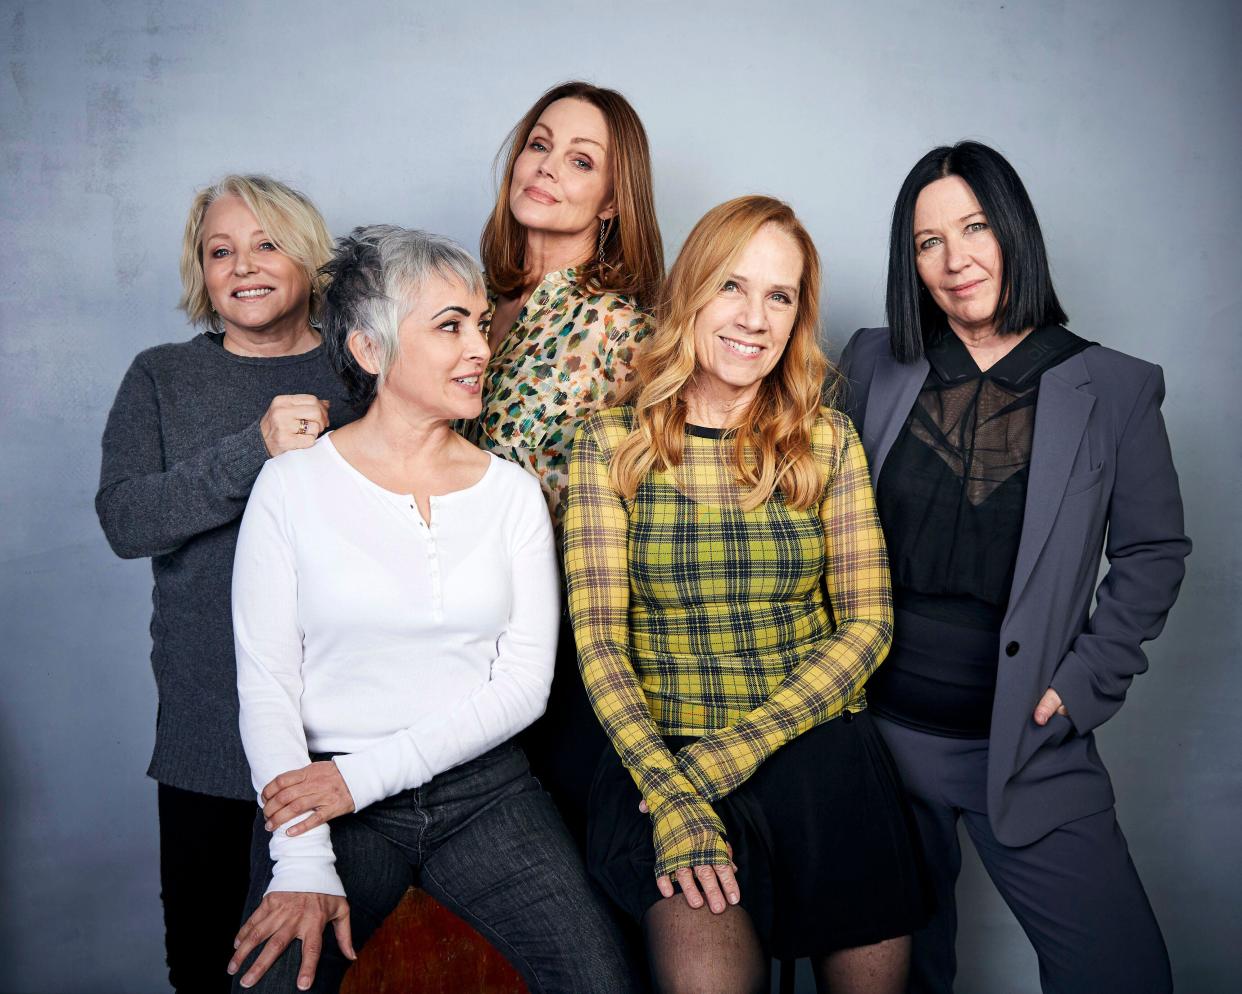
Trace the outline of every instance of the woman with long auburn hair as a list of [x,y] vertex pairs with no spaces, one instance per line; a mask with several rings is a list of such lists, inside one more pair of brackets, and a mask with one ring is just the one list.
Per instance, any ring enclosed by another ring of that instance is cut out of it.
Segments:
[[610,896],[643,926],[658,990],[756,991],[765,987],[768,955],[812,957],[820,990],[897,993],[904,984],[911,932],[927,917],[919,863],[898,777],[867,712],[863,685],[888,650],[892,618],[887,560],[862,447],[847,417],[820,405],[827,364],[818,344],[820,262],[810,236],[787,204],[754,195],[719,205],[697,223],[670,274],[656,332],[637,362],[637,382],[628,404],[599,413],[581,428],[572,453],[564,550],[570,604],[586,691],[613,747],[599,761],[591,792],[587,865]]
[[[504,162],[495,207],[482,232],[481,251],[493,310],[489,337],[493,355],[483,380],[483,409],[479,421],[465,432],[483,448],[521,465],[538,477],[559,533],[570,448],[579,425],[598,410],[615,404],[630,377],[636,349],[651,330],[650,308],[655,304],[663,277],[663,250],[655,212],[647,137],[637,114],[622,94],[583,82],[566,82],[543,93],[510,132],[497,159]],[[562,627],[556,677],[546,715],[524,735],[523,743],[538,777],[555,799],[580,846],[584,842],[586,796],[595,761],[606,745],[584,695],[578,675],[572,634],[567,623]]]

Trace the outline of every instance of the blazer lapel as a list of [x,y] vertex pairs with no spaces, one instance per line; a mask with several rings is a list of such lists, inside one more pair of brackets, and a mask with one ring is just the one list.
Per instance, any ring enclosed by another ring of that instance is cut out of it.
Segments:
[[1028,486],[1022,531],[1009,600],[1010,612],[1020,597],[1048,538],[1059,509],[1080,443],[1095,401],[1094,396],[1077,388],[1091,380],[1080,352],[1041,376],[1032,444]]
[[871,453],[870,468],[873,486],[877,484],[881,468],[909,413],[927,376],[929,365],[925,357],[913,363],[901,363],[886,355],[877,365],[868,394],[864,420],[863,445],[866,452]]

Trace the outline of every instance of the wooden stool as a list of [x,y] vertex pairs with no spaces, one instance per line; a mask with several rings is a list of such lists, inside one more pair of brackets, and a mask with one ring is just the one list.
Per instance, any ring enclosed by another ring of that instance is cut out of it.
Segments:
[[367,943],[347,973],[341,988],[341,994],[442,994],[529,994],[518,973],[481,935],[423,891],[411,887],[399,905]]

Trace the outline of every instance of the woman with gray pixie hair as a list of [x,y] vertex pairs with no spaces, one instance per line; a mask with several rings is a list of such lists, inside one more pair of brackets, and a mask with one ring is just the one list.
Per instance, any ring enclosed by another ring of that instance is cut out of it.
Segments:
[[234,570],[233,604],[242,736],[263,811],[255,826],[248,914],[228,968],[243,988],[336,991],[354,954],[415,882],[477,928],[513,963],[532,992],[615,992],[632,988],[613,925],[590,891],[581,863],[558,815],[510,738],[543,712],[553,671],[559,613],[558,571],[549,516],[538,482],[518,466],[478,449],[454,433],[451,422],[479,416],[481,374],[489,356],[483,276],[469,255],[445,238],[390,226],[371,226],[341,240],[329,265],[323,332],[331,356],[363,418],[303,450],[272,461],[259,476],[242,524]]

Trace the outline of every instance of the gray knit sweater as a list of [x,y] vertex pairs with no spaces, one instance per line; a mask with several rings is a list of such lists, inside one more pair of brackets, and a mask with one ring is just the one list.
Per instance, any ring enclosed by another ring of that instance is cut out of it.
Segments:
[[187,342],[153,347],[138,355],[123,379],[104,431],[102,467],[95,508],[112,549],[123,558],[151,557],[154,579],[151,658],[158,689],[156,743],[148,774],[162,783],[210,795],[253,800],[249,769],[240,741],[230,597],[233,556],[240,520],[253,483],[268,456],[258,425],[274,395],[304,393],[330,400],[331,425],[338,428],[356,417],[321,347],[300,355],[274,358],[241,357],[223,349],[220,335],[199,335]]

